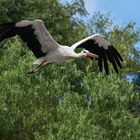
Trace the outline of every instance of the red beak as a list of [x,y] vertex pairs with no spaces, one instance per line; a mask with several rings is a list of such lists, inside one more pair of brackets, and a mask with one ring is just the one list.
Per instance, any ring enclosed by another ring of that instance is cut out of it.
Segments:
[[99,56],[95,54],[89,52],[87,53],[86,53],[88,58],[99,58]]

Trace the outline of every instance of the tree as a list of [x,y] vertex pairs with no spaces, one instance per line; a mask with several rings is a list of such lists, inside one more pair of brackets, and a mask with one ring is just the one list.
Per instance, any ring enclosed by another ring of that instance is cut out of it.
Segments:
[[98,12],[94,14],[92,19],[88,22],[88,28],[87,32],[88,32],[91,34],[98,33],[102,34],[107,38],[112,41],[112,44],[117,47],[120,51],[124,59],[123,65],[124,64],[123,68],[123,72],[127,74],[133,72],[137,72],[140,70],[139,59],[140,55],[139,51],[135,48],[136,42],[137,44],[140,39],[139,37],[140,35],[140,29],[138,29],[135,27],[136,23],[128,23],[127,25],[121,26],[116,25],[111,17],[110,13],[105,14]]
[[[124,75],[118,76],[113,73],[107,77],[104,74],[93,72],[93,65],[92,61],[87,61],[79,62],[69,61],[61,65],[52,65],[45,69],[35,75],[29,76],[26,75],[26,71],[32,67],[32,63],[34,60],[32,53],[27,50],[18,38],[14,38],[3,42],[0,46],[0,59],[0,74],[1,72],[0,81],[0,138],[4,140],[19,140],[23,139],[26,140],[33,139],[37,140],[54,139],[100,139],[133,139],[137,140],[140,136],[140,123],[139,95],[133,91],[133,85],[127,82],[123,79]],[[96,14],[94,16],[94,21],[92,18],[88,25],[75,16],[78,14],[81,16],[86,14],[83,1],[82,0],[76,1],[71,4],[62,5],[58,0],[29,0],[31,1],[24,0],[20,1],[12,0],[1,0],[0,3],[1,6],[0,13],[1,22],[11,21],[15,20],[40,18],[44,20],[47,28],[55,38],[59,42],[65,43],[69,45],[96,31],[103,34],[113,40],[114,45],[118,47],[123,54],[125,60],[124,65],[126,67],[123,73],[125,73],[128,67],[127,68],[126,62],[131,63],[131,61],[127,61],[132,58],[126,54],[135,51],[133,45],[138,39],[138,31],[133,31],[132,29],[135,25],[133,23],[131,28],[127,25],[123,27],[112,26],[113,20],[108,15]],[[112,32],[108,27],[110,24],[114,29]],[[133,59],[134,63],[136,63],[137,59]],[[128,47],[119,46],[121,45],[127,46]]]
[[130,73],[129,77],[130,75],[131,79],[132,83],[133,81],[134,86],[134,90],[136,90],[139,94],[140,92],[140,73],[138,72],[134,73]]
[[83,37],[84,25],[84,23],[80,20],[76,20],[75,16],[76,14],[85,15],[87,14],[83,4],[83,1],[79,0],[78,1],[71,4],[63,5],[57,0],[29,0],[31,1],[23,0],[1,0],[0,3],[1,7],[0,12],[1,23],[9,21],[19,21],[25,19],[30,20],[37,19],[41,19],[45,22],[46,26],[49,31],[58,42],[67,43],[67,44],[74,43],[76,39],[77,40]]

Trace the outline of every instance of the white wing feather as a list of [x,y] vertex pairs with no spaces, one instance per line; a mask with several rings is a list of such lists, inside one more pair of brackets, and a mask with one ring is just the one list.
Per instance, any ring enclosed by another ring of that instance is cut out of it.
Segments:
[[91,39],[94,40],[95,40],[95,44],[98,44],[99,47],[103,47],[104,49],[108,49],[108,46],[112,45],[111,44],[109,41],[105,40],[103,36],[99,34],[96,34],[92,35],[82,40],[81,40],[78,42],[72,45],[71,47],[73,50],[77,48],[75,47],[77,47],[83,43]]
[[21,21],[16,23],[16,27],[24,27],[30,25],[32,25],[33,29],[35,29],[35,30],[34,32],[37,37],[37,38],[39,41],[41,45],[41,49],[45,54],[45,52],[53,50],[58,48],[59,46],[59,45],[52,37],[47,30],[45,26],[43,21],[41,20],[27,21],[29,20],[23,20]]

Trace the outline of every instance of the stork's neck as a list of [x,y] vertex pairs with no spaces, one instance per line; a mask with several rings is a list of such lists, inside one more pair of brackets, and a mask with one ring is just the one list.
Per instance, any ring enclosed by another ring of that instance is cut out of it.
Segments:
[[61,46],[63,54],[65,54],[65,57],[74,58],[82,58],[83,57],[83,53],[82,52],[78,53],[75,52],[71,47],[65,46]]
[[83,56],[82,52],[78,53],[75,53],[74,51],[73,56],[75,58],[83,58]]

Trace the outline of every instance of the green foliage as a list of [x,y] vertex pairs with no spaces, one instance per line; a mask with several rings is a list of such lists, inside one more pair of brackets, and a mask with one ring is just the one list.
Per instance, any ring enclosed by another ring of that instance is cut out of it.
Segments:
[[88,24],[88,29],[89,27],[88,34],[90,31],[90,34],[97,33],[101,33],[103,35],[107,35],[107,32],[112,30],[113,23],[113,19],[111,19],[111,14],[109,13],[105,13],[105,14],[100,12],[97,12],[97,14],[96,12],[87,24]]
[[134,84],[134,90],[135,90],[140,93],[140,73],[139,72],[137,73],[132,73],[129,75],[131,79]]
[[9,41],[4,45],[7,50],[6,54],[2,56],[2,62],[0,65],[1,74],[0,81],[0,121],[1,119],[0,128],[0,137],[6,140],[11,139],[34,139],[38,140],[53,139],[115,139],[138,139],[140,135],[139,131],[140,127],[139,109],[138,102],[139,102],[138,95],[132,91],[132,85],[126,82],[114,74],[106,77],[102,74],[96,74],[91,69],[92,62],[85,70],[85,72],[77,67],[77,66],[72,60],[62,65],[53,65],[34,75],[28,76],[25,74],[31,66],[31,63],[34,59],[29,51],[22,47],[20,43],[16,38],[12,44]]
[[80,20],[76,20],[76,19],[75,15],[79,14],[84,15],[88,14],[87,13],[84,7],[84,4],[82,0],[78,0],[75,2],[71,4],[62,5],[58,0],[9,0],[1,0],[0,3],[0,23],[10,21],[19,21],[24,19],[28,20],[41,19],[45,22],[46,26],[49,31],[57,41],[62,43],[65,44],[71,44],[81,39],[84,35],[83,30],[84,32],[84,23]]
[[[88,25],[75,15],[84,16],[87,14],[82,0],[77,0],[72,3],[67,3],[63,5],[57,0],[0,0],[0,22],[14,21],[18,21],[22,19],[31,19],[40,18],[44,20],[47,28],[58,42],[65,43],[69,45],[90,34],[95,33],[100,33],[106,36],[109,36],[109,39],[113,40],[113,44],[120,50],[124,57],[124,68],[119,76],[113,73],[109,76],[100,73],[96,73],[97,68],[93,64],[91,60],[75,61],[69,61],[63,64],[49,66],[40,72],[30,76],[26,75],[26,73],[32,66],[32,62],[36,60],[26,47],[26,45],[17,38],[10,39],[1,43],[0,46],[0,108],[0,139],[5,140],[56,140],[70,139],[77,140],[95,140],[93,139],[102,140],[106,139],[109,140],[115,139],[124,140],[138,140],[140,136],[140,115],[139,94],[133,91],[133,85],[126,82],[123,78],[128,71],[138,71],[138,53],[134,46],[139,39],[139,30],[135,28],[135,24],[131,23],[122,27],[114,25],[114,20],[110,18],[110,14],[95,13],[89,22]],[[132,64],[136,66],[131,69],[128,67]],[[133,58],[129,55],[134,54]]]

